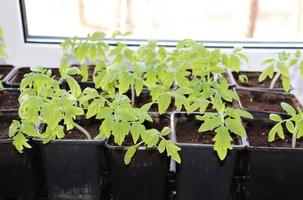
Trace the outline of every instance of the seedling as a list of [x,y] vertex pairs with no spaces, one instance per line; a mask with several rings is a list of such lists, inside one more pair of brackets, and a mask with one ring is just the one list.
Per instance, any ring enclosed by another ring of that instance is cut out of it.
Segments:
[[181,161],[178,151],[180,151],[179,147],[172,143],[173,142],[165,137],[170,134],[170,130],[167,126],[161,131],[154,129],[146,129],[143,123],[146,121],[154,122],[148,112],[152,103],[145,104],[140,108],[136,108],[132,107],[130,99],[124,95],[117,94],[112,101],[106,99],[104,93],[99,94],[97,90],[90,88],[84,90],[84,95],[80,100],[81,103],[87,110],[86,118],[94,117],[103,120],[100,126],[100,132],[97,138],[107,137],[108,138],[113,137],[116,144],[122,145],[129,133],[132,139],[133,145],[129,147],[125,156],[125,164],[129,164],[138,147],[145,146],[148,148],[156,147],[161,154],[166,150],[168,156],[171,156],[176,162],[180,163]]
[[[281,76],[282,80],[283,89],[287,92],[289,91],[291,87],[290,72],[289,73],[290,68],[294,66],[299,63],[302,77],[303,79],[303,61],[300,61],[301,55],[301,54],[300,50],[298,50],[293,54],[285,51],[278,53],[278,58],[276,59],[272,58],[264,60],[261,65],[266,66],[265,70],[260,74],[259,79],[258,81],[261,82],[265,80],[268,76],[272,80],[270,85],[270,89],[273,89],[277,81]],[[274,77],[273,76],[275,71],[276,71],[276,73]]]
[[[31,73],[26,75],[22,81],[20,87],[21,93],[19,99],[20,104],[19,113],[20,121],[14,120],[10,127],[9,133],[9,137],[13,138],[14,140],[13,144],[19,152],[23,152],[24,148],[31,148],[28,142],[28,139],[33,137],[42,139],[44,144],[54,140],[63,138],[65,134],[65,130],[70,130],[77,127],[88,139],[92,139],[89,133],[83,128],[75,122],[76,117],[84,114],[84,110],[80,107],[76,97],[72,94],[78,94],[73,86],[72,93],[59,88],[59,82],[53,78],[50,70],[45,70],[41,68],[37,68]],[[43,130],[38,130],[42,125],[46,125]]]
[[275,122],[277,122],[277,123],[270,131],[268,137],[268,141],[271,142],[276,141],[277,137],[281,139],[285,139],[285,136],[283,126],[283,124],[292,135],[292,148],[295,148],[296,144],[296,140],[302,137],[303,135],[303,114],[302,110],[298,107],[297,109],[294,108],[290,105],[286,103],[282,102],[281,105],[284,111],[288,112],[287,113],[290,117],[287,119],[282,119],[281,115],[275,114],[270,114],[270,119]]

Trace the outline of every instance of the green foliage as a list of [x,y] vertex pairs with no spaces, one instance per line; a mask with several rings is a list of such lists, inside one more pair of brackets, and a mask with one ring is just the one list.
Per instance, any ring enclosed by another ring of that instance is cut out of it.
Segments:
[[[298,50],[294,53],[286,52],[285,51],[278,53],[277,57],[275,60],[274,58],[266,59],[260,65],[265,66],[265,68],[259,77],[259,82],[261,82],[268,78],[272,79],[271,83],[270,88],[274,88],[274,86],[278,78],[281,76],[283,88],[287,92],[289,91],[291,87],[290,72],[289,73],[290,68],[298,64],[300,68],[302,77],[303,79],[303,65],[301,59],[301,54],[300,50]],[[275,77],[273,77],[275,72],[277,72],[276,73]]]
[[[20,84],[21,93],[19,99],[20,104],[19,113],[20,120],[12,123],[10,127],[9,136],[14,139],[14,145],[19,152],[22,152],[24,148],[29,148],[28,139],[33,137],[42,139],[43,143],[47,143],[58,138],[59,139],[64,137],[64,130],[69,130],[75,127],[75,120],[77,116],[85,114],[83,110],[79,105],[77,98],[73,95],[74,91],[69,92],[60,88],[59,86],[59,82],[52,77],[51,71],[40,68],[34,70],[34,72],[27,74]],[[45,125],[44,129],[38,130],[42,125]]]
[[245,129],[241,122],[241,118],[245,118],[252,119],[253,117],[251,114],[244,110],[232,108],[225,108],[225,105],[214,105],[214,107],[219,108],[224,108],[217,112],[206,112],[203,114],[195,116],[198,120],[203,121],[198,131],[201,132],[211,132],[209,131],[216,133],[213,139],[214,143],[214,149],[217,153],[220,159],[224,160],[227,154],[228,150],[232,150],[233,139],[231,135],[232,134],[236,135],[240,137],[245,137],[246,133]]
[[296,139],[302,138],[303,134],[303,114],[302,110],[298,107],[297,109],[294,108],[290,105],[286,103],[282,102],[281,105],[282,109],[290,116],[286,119],[282,119],[282,117],[277,114],[270,114],[270,119],[275,122],[276,122],[276,124],[270,131],[268,135],[268,141],[271,142],[275,141],[277,138],[284,139],[285,139],[285,135],[283,125],[287,129],[289,133],[293,134],[292,141],[292,145],[294,149],[296,143]]

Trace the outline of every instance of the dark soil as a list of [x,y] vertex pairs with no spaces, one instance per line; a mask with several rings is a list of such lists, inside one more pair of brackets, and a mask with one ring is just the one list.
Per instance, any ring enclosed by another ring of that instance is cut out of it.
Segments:
[[7,90],[3,89],[5,90],[0,90],[0,110],[7,110],[18,109],[19,107],[18,96],[19,98],[19,92],[15,90]]
[[8,139],[9,128],[11,124],[12,120],[17,119],[17,116],[0,116],[0,139]]
[[[95,65],[88,65],[88,78],[87,82],[93,82],[93,77],[94,73]],[[74,77],[73,75],[74,79],[78,81],[78,82],[82,82],[82,76],[80,75],[74,75]],[[76,64],[74,64],[69,67],[76,67],[80,68],[80,65]]]
[[281,102],[285,102],[289,104],[295,108],[297,107],[301,107],[301,106],[298,100],[293,95],[284,93],[276,93],[257,91],[244,90],[240,89],[236,89],[237,92],[240,98],[240,101],[243,107],[243,108],[253,110],[259,111],[284,112],[281,106]]
[[[99,128],[101,124],[101,122],[96,120],[88,120],[85,119],[81,120],[76,122],[76,123],[83,127],[83,128],[89,132],[92,138],[96,137],[99,133]],[[64,139],[71,139],[86,140],[87,138],[81,131],[76,128],[73,129],[68,131],[67,131],[65,135]]]
[[[245,87],[252,87],[265,88],[269,88],[272,80],[268,78],[261,82],[258,82],[259,74],[260,76],[261,72],[238,72],[240,73],[232,72],[233,76],[237,84],[237,85]],[[239,81],[239,77],[240,75],[244,75],[248,77],[248,82],[246,83],[242,83]],[[282,81],[280,77],[275,84],[274,88],[283,88],[282,83]],[[274,77],[276,73],[274,73],[273,77]]]
[[5,65],[0,65],[0,80],[3,80],[7,75],[13,68],[13,66]]
[[[145,128],[148,129],[155,129],[159,131],[160,131],[165,127],[170,127],[170,116],[168,115],[162,115],[160,116],[156,115],[152,115],[153,121],[154,122],[145,121],[144,124]],[[122,146],[130,146],[134,145],[133,140],[131,136],[132,135],[128,135],[125,139],[123,143],[122,142]],[[112,136],[109,140],[109,144],[112,145],[118,145],[114,142],[114,138]],[[140,142],[140,139],[139,140]]]
[[[27,68],[21,68],[17,69],[16,73],[8,80],[11,83],[21,83],[21,82],[25,75],[32,72],[29,67],[25,67]],[[60,76],[59,69],[57,68],[49,68],[47,69],[51,69],[52,73],[52,77],[53,75],[56,80],[59,80]]]
[[[268,135],[271,129],[275,124],[274,122],[267,120],[245,120],[244,123],[247,132],[250,145],[250,146],[261,147],[287,147],[291,148],[292,144],[292,134],[290,133],[285,129],[284,130],[285,138],[284,140],[280,139],[277,135],[277,139],[273,142],[268,142]],[[298,147],[303,146],[303,142],[301,141],[297,143]]]
[[[214,144],[213,139],[215,135],[215,133],[210,131],[204,132],[197,132],[200,127],[202,123],[202,121],[196,120],[195,115],[188,115],[184,113],[181,114],[176,114],[175,117],[175,127],[177,142],[182,143],[206,144]],[[240,144],[239,140],[232,136],[234,139],[234,144]]]

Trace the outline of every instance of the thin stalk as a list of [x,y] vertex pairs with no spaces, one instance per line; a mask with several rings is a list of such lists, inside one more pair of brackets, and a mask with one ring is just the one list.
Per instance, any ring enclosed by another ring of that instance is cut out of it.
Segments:
[[73,125],[79,130],[86,136],[88,140],[92,140],[91,136],[88,131],[86,131],[83,127],[78,124],[74,122],[73,121]]
[[297,126],[295,129],[295,132],[293,133],[292,140],[292,148],[295,148],[296,146],[297,130]]
[[131,97],[132,107],[134,107],[135,103],[135,92],[134,85],[131,85]]
[[276,83],[276,82],[280,76],[282,74],[279,72],[278,71],[272,80],[270,85],[270,89],[273,89]]

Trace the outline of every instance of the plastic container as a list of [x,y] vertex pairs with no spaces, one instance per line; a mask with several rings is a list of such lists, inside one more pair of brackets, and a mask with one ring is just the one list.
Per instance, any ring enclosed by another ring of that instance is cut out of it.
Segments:
[[[282,83],[281,76],[278,80],[278,81],[273,89],[268,88],[270,87],[271,79],[268,79],[268,78],[262,82],[258,82],[258,78],[262,72],[258,71],[246,71],[234,72],[228,71],[227,73],[229,77],[229,79],[232,84],[233,85],[238,88],[249,89],[259,90],[270,91],[284,92],[282,85]],[[248,83],[241,83],[238,79],[238,77],[241,75],[245,75],[248,79]],[[252,79],[256,80],[257,84],[257,86],[253,86],[253,84],[251,81]],[[282,86],[277,87],[278,84]],[[293,89],[291,86],[291,90]]]
[[[203,199],[212,200],[228,200],[231,194],[235,172],[240,163],[240,153],[245,149],[245,139],[242,140],[241,144],[237,145],[233,145],[233,150],[229,150],[228,154],[224,161],[220,161],[214,149],[214,145],[210,144],[186,143],[178,142],[178,132],[173,125],[173,140],[177,145],[181,147],[180,155],[182,160],[181,164],[176,164],[176,180],[177,200],[199,200]],[[186,116],[186,113],[175,113],[172,117],[172,123],[175,123],[175,118],[182,114]],[[192,126],[196,126],[196,124],[187,121],[188,125]]]
[[[20,93],[19,89],[10,88],[6,88],[4,89],[0,89],[0,115],[2,113],[15,113],[18,111],[19,105],[18,99],[20,94]],[[7,104],[9,103],[12,105],[7,105],[6,107],[2,105],[1,104],[3,103]]]
[[[41,188],[42,174],[42,170],[39,153],[37,147],[33,144],[31,149],[26,149],[22,154],[18,152],[15,148],[12,143],[12,139],[0,139],[0,199],[24,199],[28,200],[36,198]],[[1,114],[0,119],[1,123],[5,121],[11,121],[18,118],[17,114],[11,115],[5,115]]]
[[106,170],[106,161],[103,144],[105,140],[104,139],[100,141],[74,140],[57,140],[45,145],[44,146],[40,140],[34,140],[39,145],[42,156],[43,164],[46,180],[47,191],[49,200],[100,200],[101,197],[107,193],[102,191],[105,186],[105,181],[104,174]]
[[136,153],[131,163],[127,167],[124,163],[124,156],[128,147],[110,145],[107,141],[106,143],[107,151],[107,155],[109,159],[110,179],[110,190],[111,196],[113,200],[124,200],[128,199],[135,200],[167,200],[169,195],[168,189],[168,179],[167,175],[169,171],[169,161],[168,157],[164,154],[160,154],[156,149],[151,149],[139,148]]
[[11,72],[14,68],[14,66],[12,65],[0,65],[0,77],[1,75],[0,79],[3,83],[4,86],[6,86],[5,83],[7,79],[7,78]]
[[[244,109],[255,114],[260,117],[267,118],[268,118],[269,114],[274,113],[283,115],[287,114],[282,108],[280,104],[283,102],[285,102],[291,105],[295,108],[298,107],[302,108],[302,106],[300,102],[296,97],[295,95],[289,93],[272,91],[257,90],[251,89],[235,88],[235,90],[239,96],[240,98],[239,104],[240,108]],[[274,105],[275,107],[272,106]]]
[[[299,200],[303,199],[303,184],[301,178],[303,175],[303,163],[300,158],[303,156],[303,148],[279,147],[273,147],[275,146],[267,147],[262,145],[252,144],[253,139],[249,135],[253,133],[248,132],[248,136],[250,144],[248,147],[248,173],[249,177],[247,185],[247,200],[267,200],[271,199],[278,200]],[[255,120],[254,127],[262,127],[264,122],[259,120]],[[263,141],[267,141],[266,137]],[[291,134],[288,135],[291,139]]]

